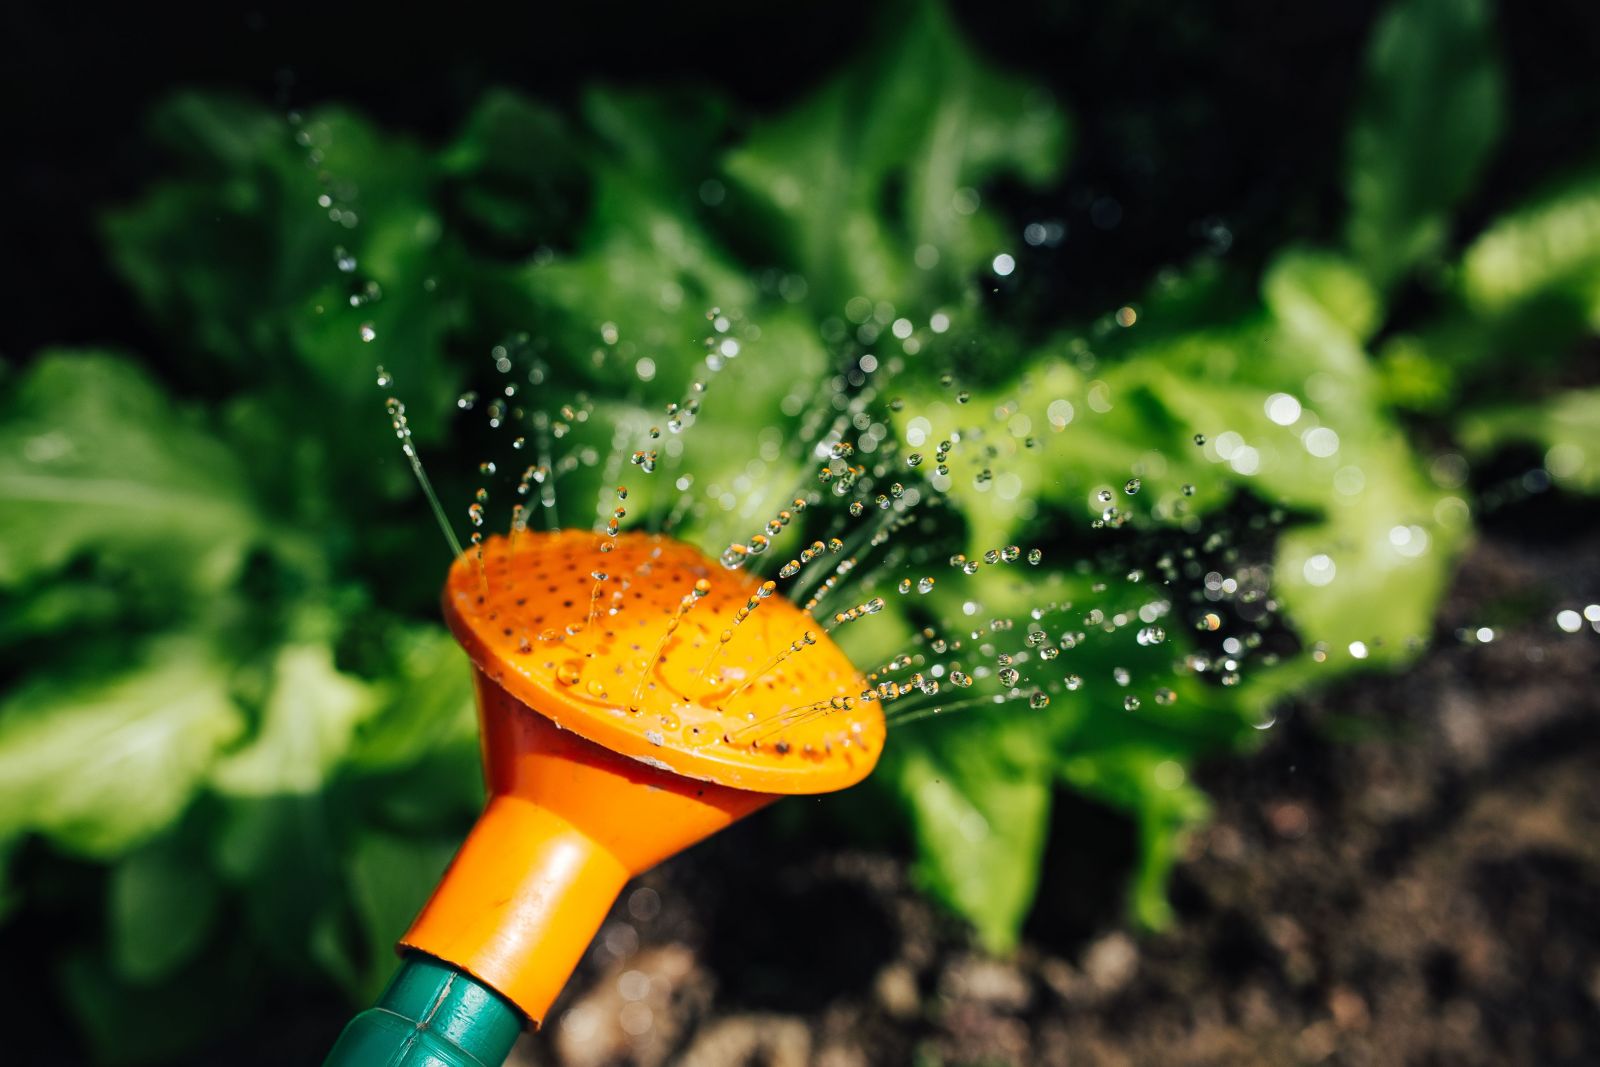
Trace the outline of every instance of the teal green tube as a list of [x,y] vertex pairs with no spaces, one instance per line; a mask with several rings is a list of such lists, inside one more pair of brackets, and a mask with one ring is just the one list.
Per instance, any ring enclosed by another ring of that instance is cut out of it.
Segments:
[[525,1024],[523,1016],[505,999],[467,974],[427,955],[409,953],[377,1004],[355,1017],[347,1026],[324,1063],[324,1067],[501,1067]]

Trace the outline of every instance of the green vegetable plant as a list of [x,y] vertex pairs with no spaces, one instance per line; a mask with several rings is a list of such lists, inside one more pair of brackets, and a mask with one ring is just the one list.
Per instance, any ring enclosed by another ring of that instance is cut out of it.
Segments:
[[[740,515],[691,508],[682,531],[708,545],[742,534],[815,470],[792,449],[811,389],[875,351],[887,360],[904,319],[918,343],[869,416],[903,439],[934,441],[987,425],[997,479],[952,478],[941,520],[952,553],[1037,544],[1042,563],[949,579],[847,635],[859,663],[878,663],[935,620],[962,620],[965,600],[1019,620],[1044,602],[1136,615],[1169,565],[1173,605],[1162,644],[1135,644],[1132,627],[1085,644],[1071,666],[1083,684],[1043,707],[980,707],[900,728],[872,785],[914,847],[918,880],[996,952],[1011,950],[1035,901],[1056,790],[1072,789],[1129,813],[1140,840],[1129,910],[1146,927],[1169,921],[1165,878],[1208,805],[1188,774],[1197,756],[1250,744],[1283,697],[1351,671],[1402,665],[1423,642],[1476,508],[1454,462],[1520,442],[1537,447],[1558,487],[1594,493],[1600,408],[1593,390],[1551,391],[1556,368],[1600,328],[1600,170],[1568,175],[1471,233],[1453,221],[1495,153],[1505,97],[1489,11],[1480,0],[1397,0],[1376,24],[1345,151],[1345,224],[1326,245],[1282,248],[1258,273],[1209,255],[1163,272],[1102,317],[1039,331],[994,313],[995,256],[1016,253],[1020,228],[999,188],[1051,189],[1072,157],[1066,105],[982,58],[938,5],[919,5],[883,40],[784,113],[752,119],[713,95],[589,90],[569,113],[502,90],[487,94],[447,144],[430,146],[335,106],[284,116],[247,99],[180,93],[150,117],[151,137],[171,158],[170,176],[103,215],[107,253],[167,346],[158,352],[47,350],[5,370],[0,419],[0,660],[17,681],[0,699],[0,902],[13,922],[60,907],[81,918],[48,969],[104,1062],[152,1061],[204,1040],[265,984],[296,980],[367,1000],[388,970],[390,945],[436,879],[480,801],[469,678],[433,607],[448,556],[388,427],[373,366],[383,364],[452,520],[463,525],[482,446],[483,407],[458,398],[497,386],[496,345],[538,368],[534,390],[575,464],[554,475],[564,523],[593,524],[619,425],[636,435],[690,388],[712,306],[737,320],[743,350],[707,388],[702,417],[663,477],[633,479],[635,515],[670,512],[679,478],[740,495]],[[1204,596],[1211,568],[1253,568],[1279,631],[1242,671],[1182,669],[1195,656],[1224,657],[1198,622],[1251,603]],[[219,1004],[158,1032],[131,1022],[175,990]],[[1100,531],[1106,489],[1134,516],[1125,529]],[[50,895],[63,876],[87,887],[63,905]],[[747,470],[763,433],[774,441],[754,482]],[[998,427],[1024,417],[1039,445]]]

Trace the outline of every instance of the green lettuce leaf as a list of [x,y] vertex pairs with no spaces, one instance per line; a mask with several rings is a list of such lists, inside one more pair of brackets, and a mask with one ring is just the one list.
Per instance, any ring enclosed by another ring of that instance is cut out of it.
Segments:
[[1458,425],[1458,437],[1471,454],[1482,455],[1511,442],[1532,443],[1544,451],[1544,466],[1557,485],[1570,490],[1592,494],[1600,491],[1600,388],[1563,392],[1536,404],[1502,406],[1476,411],[1465,416]]
[[778,220],[773,252],[806,279],[813,307],[837,315],[852,297],[890,301],[904,313],[930,310],[937,301],[964,290],[969,274],[1013,244],[992,212],[981,209],[981,186],[1002,173],[1039,186],[1057,176],[1066,156],[1067,120],[1040,89],[994,70],[971,51],[939,4],[920,4],[895,21],[887,46],[852,66],[787,115],[768,124],[726,156],[726,173],[755,213]]
[[0,704],[0,839],[26,830],[44,834],[66,850],[93,857],[113,857],[153,837],[175,822],[204,783],[217,757],[244,731],[244,718],[229,696],[229,673],[209,649],[192,641],[175,640],[150,648],[137,668],[120,674],[90,674],[82,682],[53,676],[27,679]]
[[1388,9],[1378,23],[1368,48],[1366,80],[1346,148],[1346,184],[1350,205],[1345,234],[1356,260],[1380,286],[1387,287],[1415,266],[1440,252],[1448,235],[1451,211],[1474,187],[1504,122],[1504,92],[1488,4],[1481,0],[1400,0]]
[[288,645],[279,650],[272,672],[271,690],[256,738],[218,762],[210,778],[219,792],[242,796],[317,792],[346,760],[359,727],[377,708],[376,696],[367,685],[335,669],[331,651],[325,644]]
[[196,849],[190,835],[170,834],[133,852],[113,868],[108,897],[108,918],[111,963],[119,976],[126,981],[145,985],[167,978],[201,952],[209,938],[221,904],[220,884],[202,852]]
[[1590,171],[1561,182],[1495,221],[1467,248],[1461,263],[1461,286],[1468,306],[1478,315],[1492,320],[1531,306],[1540,315],[1557,316],[1591,332],[1600,329],[1600,175]]
[[144,371],[126,360],[96,353],[55,351],[39,356],[0,404],[0,508],[8,516],[0,528],[0,589],[55,569],[82,553],[155,571],[193,591],[215,590],[233,575],[248,544],[269,535],[254,512],[243,465],[197,418],[173,405]]
[[972,922],[983,945],[994,953],[1012,950],[1035,895],[1049,817],[1052,776],[1046,750],[1038,746],[1034,722],[1009,710],[982,721],[975,713],[925,727],[914,743],[904,745],[897,735],[890,759],[894,778],[911,815],[919,855],[915,873],[921,885]]

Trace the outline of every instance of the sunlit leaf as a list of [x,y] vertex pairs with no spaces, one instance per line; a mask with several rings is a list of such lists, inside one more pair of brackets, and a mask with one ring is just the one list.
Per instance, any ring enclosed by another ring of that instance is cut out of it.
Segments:
[[901,732],[891,767],[911,814],[919,851],[917,874],[926,888],[973,923],[983,944],[993,952],[1011,950],[1033,901],[1049,818],[1051,774],[1043,752],[1030,741],[1031,725],[1021,717],[997,723],[964,716],[947,724],[937,723],[913,735]]
[[1543,315],[1559,314],[1563,309],[1593,330],[1600,329],[1600,178],[1590,172],[1558,185],[1493,223],[1464,253],[1462,268],[1462,287],[1470,305],[1485,316],[1500,316],[1530,302],[1537,302]]
[[323,645],[309,644],[283,647],[272,670],[271,692],[257,737],[218,763],[211,776],[217,790],[236,795],[266,795],[315,792],[323,787],[329,775],[345,761],[358,726],[376,709],[376,696],[369,687],[335,670],[330,649]]
[[220,753],[243,731],[243,717],[229,698],[227,672],[203,645],[176,641],[151,650],[142,665],[126,673],[84,679],[38,677],[26,680],[0,705],[0,838],[25,829],[43,833],[65,848],[90,856],[114,856],[157,834],[176,820],[204,781]]
[[1479,455],[1511,442],[1534,444],[1543,450],[1544,467],[1558,486],[1585,493],[1600,493],[1600,389],[1563,392],[1541,403],[1498,407],[1469,414],[1459,425],[1460,438],[1468,450]]

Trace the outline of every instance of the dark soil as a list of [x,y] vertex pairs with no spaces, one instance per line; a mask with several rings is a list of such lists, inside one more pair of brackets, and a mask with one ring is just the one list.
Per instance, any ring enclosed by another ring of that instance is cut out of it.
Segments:
[[[514,1062],[525,1065],[671,1064],[700,1067],[899,1064],[1246,1065],[1600,1064],[1600,694],[1600,634],[1560,632],[1554,611],[1600,601],[1600,541],[1587,521],[1563,531],[1561,523],[1491,529],[1461,567],[1431,650],[1407,674],[1359,679],[1284,710],[1255,755],[1214,760],[1198,776],[1217,803],[1215,823],[1194,838],[1174,882],[1178,921],[1165,933],[1141,936],[1124,925],[1116,908],[1132,855],[1130,827],[1117,815],[1063,795],[1041,897],[1023,948],[1007,962],[984,958],[962,927],[915,894],[902,857],[857,850],[793,850],[760,821],[733,829],[630,887],[544,1031],[524,1040]],[[1459,634],[1493,626],[1490,643]]]

